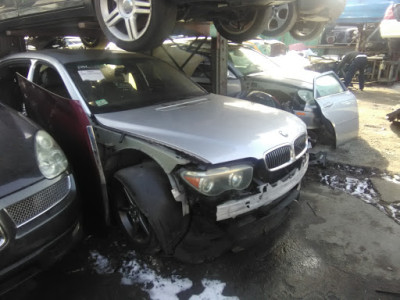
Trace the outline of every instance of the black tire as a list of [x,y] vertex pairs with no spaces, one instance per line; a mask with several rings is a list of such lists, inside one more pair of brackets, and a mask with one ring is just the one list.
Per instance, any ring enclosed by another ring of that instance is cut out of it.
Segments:
[[107,46],[108,42],[108,40],[104,35],[100,35],[96,37],[84,36],[80,36],[81,41],[83,45],[87,48],[94,49],[103,49]]
[[265,28],[265,24],[271,15],[271,8],[267,6],[263,6],[261,7],[250,7],[238,12],[234,15],[214,20],[214,24],[219,34],[225,38],[234,42],[240,43],[247,40],[257,37]]
[[[100,26],[109,41],[113,42],[119,47],[128,51],[149,50],[161,45],[164,40],[170,35],[175,25],[177,10],[176,6],[167,0],[143,0],[139,3],[147,2],[149,7],[141,5],[141,13],[135,13],[132,6],[123,7],[123,3],[129,3],[120,1],[116,2],[113,0],[95,0],[95,7],[96,15]],[[133,5],[137,2],[132,0]],[[128,21],[131,21],[127,27]]]
[[274,37],[282,35],[290,30],[295,24],[297,20],[297,11],[296,2],[291,3],[283,4],[282,5],[272,6],[272,15],[266,23],[267,25],[262,34],[269,37]]
[[297,21],[290,31],[291,36],[295,39],[299,41],[305,41],[313,39],[320,35],[323,30],[326,23],[324,22],[301,21],[300,21]]
[[[122,228],[127,235],[134,248],[139,251],[146,254],[154,254],[160,251],[161,247],[154,230],[149,220],[148,212],[144,212],[138,205],[138,200],[143,199],[148,199],[150,194],[154,197],[166,197],[166,190],[156,182],[151,165],[149,168],[147,164],[135,166],[133,174],[138,176],[139,180],[129,180],[129,187],[124,181],[114,177],[111,189],[111,195],[112,207],[114,214]],[[142,183],[147,182],[147,184]]]

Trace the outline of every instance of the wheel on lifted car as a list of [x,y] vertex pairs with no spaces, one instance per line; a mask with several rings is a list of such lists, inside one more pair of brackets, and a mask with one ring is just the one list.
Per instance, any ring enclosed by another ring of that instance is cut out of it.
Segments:
[[275,37],[283,34],[287,32],[293,27],[297,20],[297,11],[296,2],[291,2],[293,3],[288,3],[280,5],[272,6],[272,14],[268,21],[267,20],[267,25],[265,29],[262,34],[269,37]]
[[232,12],[231,14],[214,20],[214,24],[219,34],[225,38],[234,42],[240,43],[246,40],[254,38],[260,34],[265,29],[265,25],[267,21],[271,15],[271,8],[267,6],[263,6],[259,7],[247,7],[247,8]]
[[96,17],[103,32],[109,41],[113,42],[119,47],[128,51],[149,50],[161,45],[164,40],[170,35],[175,25],[177,10],[176,6],[171,1],[149,0],[116,1],[114,0],[97,0],[95,4]]
[[305,41],[313,39],[319,36],[320,34],[323,30],[326,23],[326,22],[301,21],[300,21],[297,21],[290,31],[291,36],[297,40],[301,41]]

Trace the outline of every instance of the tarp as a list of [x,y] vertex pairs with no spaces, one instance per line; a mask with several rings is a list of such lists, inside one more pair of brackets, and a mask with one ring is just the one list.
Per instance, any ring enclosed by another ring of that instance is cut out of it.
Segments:
[[345,8],[343,12],[340,16],[336,21],[337,24],[345,25],[356,25],[366,23],[379,23],[383,18],[386,10],[389,5],[393,3],[400,3],[400,0],[347,0]]

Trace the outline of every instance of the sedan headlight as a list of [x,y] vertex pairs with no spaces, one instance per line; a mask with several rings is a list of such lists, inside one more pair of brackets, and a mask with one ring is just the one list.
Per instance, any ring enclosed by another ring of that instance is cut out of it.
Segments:
[[66,170],[68,166],[68,162],[66,156],[58,145],[55,141],[47,132],[41,130],[37,132],[35,139],[35,149],[38,166],[41,172],[46,178],[50,179],[54,178],[59,175]]
[[184,180],[187,183],[201,193],[208,196],[215,196],[229,190],[241,190],[247,188],[251,183],[253,175],[253,169],[251,166],[243,165],[237,165],[239,166],[217,168],[199,172],[186,170],[181,172],[181,176]]

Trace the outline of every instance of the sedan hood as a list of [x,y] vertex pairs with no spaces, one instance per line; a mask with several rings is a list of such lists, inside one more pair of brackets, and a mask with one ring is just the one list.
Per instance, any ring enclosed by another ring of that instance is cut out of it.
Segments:
[[0,137],[0,198],[5,196],[32,184],[42,179],[43,177],[38,168],[35,155],[34,144],[34,137],[38,128],[26,119],[19,115],[0,105],[0,128],[1,132]]
[[284,111],[242,100],[211,94],[202,97],[189,99],[156,106],[152,106],[138,109],[96,115],[97,120],[103,125],[131,135],[139,137],[159,143],[193,156],[205,162],[214,164],[246,158],[262,159],[267,150],[292,141],[300,135],[306,132],[306,126],[300,119],[293,115]]
[[248,75],[248,78],[254,79],[258,81],[263,81],[263,80],[280,82],[278,83],[285,84],[295,86],[301,88],[312,90],[313,88],[313,82],[314,78],[321,74],[319,73],[308,70],[293,68],[295,69],[286,69],[281,68],[278,72],[274,72],[273,74],[266,72],[257,73]]

